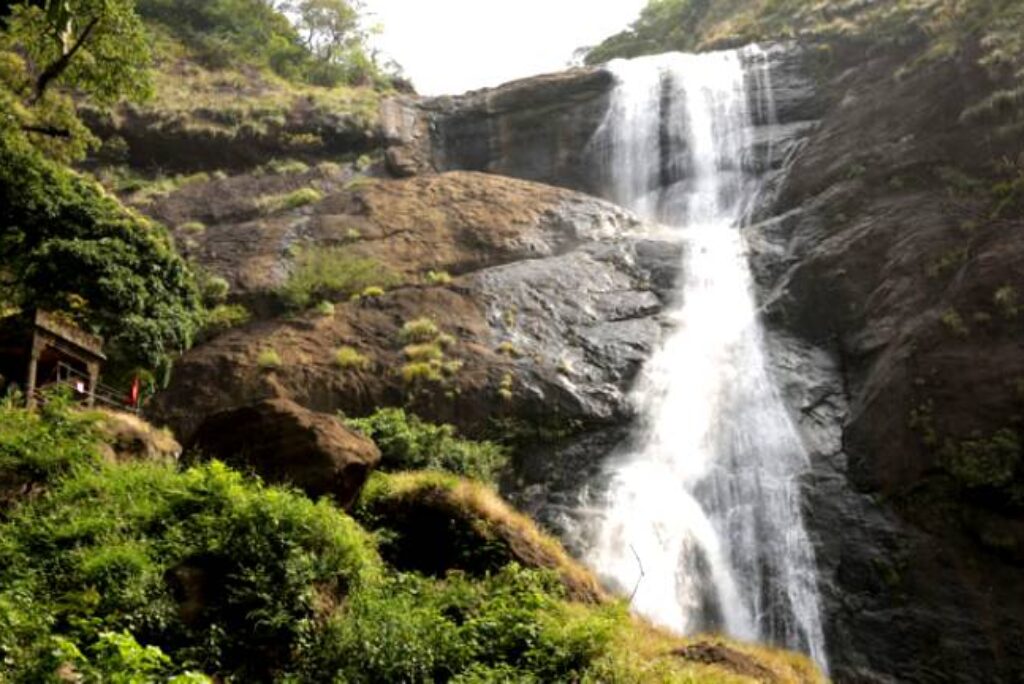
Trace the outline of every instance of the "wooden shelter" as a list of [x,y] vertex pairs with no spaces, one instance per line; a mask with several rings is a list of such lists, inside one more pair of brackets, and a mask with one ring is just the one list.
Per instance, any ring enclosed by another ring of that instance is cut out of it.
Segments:
[[40,310],[32,310],[0,319],[0,391],[6,391],[6,386],[15,385],[23,391],[29,406],[34,405],[41,390],[49,386],[62,385],[69,387],[77,399],[91,406],[95,403],[101,367],[106,360],[102,338],[85,332],[63,317]]

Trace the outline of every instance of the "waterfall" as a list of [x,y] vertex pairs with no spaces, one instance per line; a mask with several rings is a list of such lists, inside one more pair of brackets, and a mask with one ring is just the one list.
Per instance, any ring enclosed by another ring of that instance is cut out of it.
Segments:
[[759,190],[758,168],[752,155],[754,122],[771,122],[773,114],[766,54],[755,48],[698,55],[672,54],[609,64],[617,82],[608,116],[592,143],[612,199],[677,232],[685,246],[685,261],[665,342],[642,370],[633,394],[640,418],[634,439],[608,462],[608,488],[598,504],[596,531],[587,558],[603,577],[630,595],[635,609],[658,623],[683,633],[721,631],[741,639],[762,641],[804,651],[826,667],[814,554],[803,525],[798,478],[810,467],[807,453],[766,367],[763,338],[741,226]]

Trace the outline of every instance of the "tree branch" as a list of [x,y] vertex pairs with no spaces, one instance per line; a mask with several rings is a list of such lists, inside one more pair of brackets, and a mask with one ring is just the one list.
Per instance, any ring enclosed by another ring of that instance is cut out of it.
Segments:
[[100,21],[100,17],[94,17],[89,21],[72,47],[64,53],[41,73],[36,82],[34,102],[38,102],[43,96],[49,85],[67,69],[75,55],[84,45],[93,31]]

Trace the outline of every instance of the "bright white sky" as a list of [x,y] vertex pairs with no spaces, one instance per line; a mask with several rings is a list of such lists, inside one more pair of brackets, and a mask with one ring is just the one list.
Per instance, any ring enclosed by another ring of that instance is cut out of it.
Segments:
[[385,32],[376,42],[386,56],[397,60],[422,95],[456,94],[472,89],[497,85],[518,78],[562,69],[569,63],[576,48],[595,44],[604,38],[625,29],[638,15],[647,0],[364,0],[367,10],[373,14],[369,23],[382,23]]

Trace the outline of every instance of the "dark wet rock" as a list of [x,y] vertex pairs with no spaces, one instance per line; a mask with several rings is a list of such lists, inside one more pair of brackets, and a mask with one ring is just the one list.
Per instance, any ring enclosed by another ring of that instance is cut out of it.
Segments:
[[299,488],[312,497],[331,496],[340,506],[347,507],[353,503],[372,469],[380,460],[380,452],[371,441],[347,429],[337,417],[313,412],[289,400],[275,399],[217,413],[206,418],[190,441],[188,449],[194,457],[215,458],[244,471],[251,471],[268,482],[289,484]]
[[806,522],[817,550],[832,672],[837,681],[1012,682],[1024,663],[1024,600],[1018,555],[1020,512],[1007,511],[995,498],[973,498],[952,480],[940,453],[944,443],[1005,428],[1018,429],[1022,400],[1013,391],[1013,378],[1024,377],[1023,329],[999,317],[992,302],[997,289],[1019,281],[1024,261],[1017,222],[985,223],[977,197],[951,200],[943,168],[986,176],[989,153],[977,144],[994,133],[960,121],[960,111],[990,87],[985,75],[957,60],[931,65],[897,81],[893,74],[903,55],[877,55],[823,81],[822,95],[829,104],[819,128],[807,130],[775,187],[779,194],[765,203],[747,234],[770,333],[777,374],[812,453],[812,471],[804,485]]

